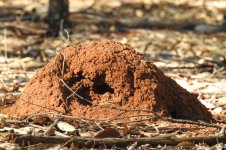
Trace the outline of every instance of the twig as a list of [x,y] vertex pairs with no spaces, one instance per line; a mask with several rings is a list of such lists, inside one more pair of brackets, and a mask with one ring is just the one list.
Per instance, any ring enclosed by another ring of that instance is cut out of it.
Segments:
[[225,136],[225,133],[226,125],[223,125],[223,126],[218,134],[220,136]]
[[27,122],[31,119],[35,117],[42,116],[53,115],[57,115],[56,112],[46,112],[44,113],[36,113],[29,116],[25,119],[24,118],[23,122]]
[[73,141],[73,139],[71,139],[66,142],[61,146],[62,148],[65,147],[70,144],[71,145]]
[[[153,113],[153,116],[149,115],[149,117],[144,119],[133,121],[129,121],[125,123],[133,123],[137,122],[148,121],[154,119],[161,119],[161,120],[170,122],[175,123],[179,123],[199,125],[203,126],[212,127],[220,129],[223,127],[221,126],[216,124],[212,124],[203,122],[199,122],[188,120],[179,119],[175,119],[167,117],[162,117],[153,112],[148,110],[136,109],[128,110],[120,109],[118,110],[128,111],[126,112],[137,111],[144,111]],[[79,120],[84,122],[84,120],[98,122],[104,122],[108,121],[118,120],[118,118],[117,117],[113,117],[108,119],[95,119],[82,117],[76,116],[71,116],[67,115],[59,114],[52,112],[48,112],[46,113],[40,113],[29,116],[26,120],[25,118],[24,122],[25,122],[32,118],[36,116],[52,114],[56,115],[57,117],[61,117],[71,119],[79,119]],[[119,113],[121,114],[125,113],[124,111],[123,113]],[[119,118],[119,119],[123,119],[124,118]],[[117,109],[116,107],[115,109]],[[135,117],[134,115],[133,117]]]
[[88,103],[93,105],[93,103],[89,100],[86,99],[78,94],[74,91],[65,83],[63,79],[58,78],[66,87],[68,90],[69,90],[76,96],[82,100],[87,101],[85,102],[89,102]]
[[45,136],[49,135],[49,134],[51,131],[56,125],[60,120],[60,118],[56,118],[54,121],[44,133]]
[[135,142],[130,146],[129,147],[127,150],[135,150],[135,148],[136,148],[138,143],[136,142]]
[[60,98],[60,100],[63,104],[65,108],[67,113],[71,113],[69,114],[72,115],[68,106],[67,107],[67,102],[64,102],[66,101]]
[[182,123],[187,124],[185,123],[189,124],[200,125],[209,127],[222,128],[220,125],[207,123],[203,122],[199,122],[188,120],[179,119],[175,119],[167,117],[162,117],[158,116],[160,120],[161,119],[164,121],[168,121],[174,123]]
[[22,35],[26,34],[33,35],[43,35],[45,32],[45,30],[35,29],[31,27],[29,27],[26,25],[11,23],[4,23],[4,25],[0,25],[0,29],[3,28],[5,28],[9,30],[14,30],[12,31],[16,30],[20,31],[21,36]]
[[195,143],[195,144],[204,142],[208,144],[208,145],[212,145],[217,143],[217,141],[220,142],[226,143],[226,136],[212,136],[192,137],[177,137],[172,135],[166,136],[160,136],[144,138],[128,138],[130,139],[122,138],[101,138],[103,139],[97,138],[76,137],[66,137],[46,136],[38,136],[26,135],[12,134],[12,139],[8,139],[10,140],[14,140],[17,144],[18,143],[22,144],[24,142],[25,144],[30,143],[30,144],[43,143],[56,143],[60,144],[65,143],[67,142],[67,146],[71,144],[72,143],[76,143],[79,147],[84,146],[91,147],[95,146],[106,145],[107,147],[111,147],[115,145],[123,147],[135,142],[137,142],[138,146],[143,144],[158,145],[176,145],[184,141]]

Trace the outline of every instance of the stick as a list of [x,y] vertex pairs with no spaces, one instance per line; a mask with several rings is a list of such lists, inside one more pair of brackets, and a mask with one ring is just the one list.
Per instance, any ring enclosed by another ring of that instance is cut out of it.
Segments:
[[54,121],[44,133],[45,136],[49,135],[51,131],[56,125],[60,120],[60,118],[56,118]]
[[67,142],[68,146],[73,143],[75,143],[79,146],[94,147],[104,145],[106,145],[107,147],[111,147],[115,145],[120,147],[124,147],[132,144],[137,141],[137,145],[149,144],[155,146],[160,144],[161,145],[176,145],[184,141],[189,142],[196,144],[204,142],[208,144],[209,145],[213,145],[218,143],[219,142],[226,143],[226,136],[212,136],[192,137],[178,137],[170,135],[168,136],[162,136],[143,138],[132,138],[128,139],[124,138],[101,138],[103,139],[97,138],[76,137],[66,137],[46,136],[38,136],[26,135],[12,134],[11,139],[8,139],[14,141],[17,143],[21,144],[25,143],[26,144],[31,143],[29,144],[46,143],[55,143],[62,144]]

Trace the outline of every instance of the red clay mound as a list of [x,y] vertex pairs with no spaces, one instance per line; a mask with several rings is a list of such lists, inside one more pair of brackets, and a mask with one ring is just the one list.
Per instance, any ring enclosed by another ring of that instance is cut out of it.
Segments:
[[[174,118],[180,118],[196,120],[211,120],[211,115],[203,105],[193,96],[175,82],[171,78],[167,77],[153,64],[144,60],[144,58],[128,45],[110,41],[103,42],[92,42],[88,44],[68,47],[53,59],[44,67],[38,70],[36,74],[31,81],[27,84],[23,93],[19,100],[12,106],[2,111],[8,114],[13,114],[22,117],[36,113],[53,111],[76,116],[99,119],[104,119],[114,117],[120,113],[120,109],[132,110],[133,109],[144,109],[151,110],[162,116],[170,116]],[[141,115],[141,111],[130,111],[132,112],[122,114],[120,117],[127,117],[133,115]]]

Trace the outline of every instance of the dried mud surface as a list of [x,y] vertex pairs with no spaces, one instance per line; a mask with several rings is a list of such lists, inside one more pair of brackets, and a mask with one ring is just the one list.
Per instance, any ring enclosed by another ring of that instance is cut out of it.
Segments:
[[25,89],[21,96],[16,103],[0,111],[15,117],[24,117],[35,113],[46,112],[59,112],[65,114],[97,119],[108,119],[116,116],[129,117],[124,120],[133,120],[132,115],[141,115],[146,113],[139,111],[131,111],[121,114],[122,110],[145,109],[153,111],[159,115],[164,116],[170,116],[174,118],[179,118],[197,120],[211,120],[211,115],[203,105],[192,95],[170,78],[165,76],[155,65],[147,61],[129,45],[111,41],[104,41],[100,42],[92,42],[82,45],[69,46],[42,68],[38,70],[36,74],[31,81],[26,84]]

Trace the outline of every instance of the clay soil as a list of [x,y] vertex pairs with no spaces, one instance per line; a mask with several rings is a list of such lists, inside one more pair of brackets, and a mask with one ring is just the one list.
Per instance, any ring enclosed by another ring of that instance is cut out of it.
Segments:
[[[92,42],[82,45],[69,46],[54,58],[45,66],[38,70],[36,74],[31,81],[26,84],[25,89],[21,96],[16,103],[11,106],[4,108],[0,113],[6,113],[13,117],[25,117],[34,113],[47,112],[56,112],[64,114],[96,119],[108,119],[116,117],[125,117],[125,120],[134,120],[133,116],[140,116],[134,118],[136,119],[151,112],[139,111],[136,110],[147,110],[152,111],[161,116],[166,116],[175,118],[179,118],[195,120],[211,120],[211,115],[203,105],[192,95],[180,86],[173,80],[165,75],[151,62],[146,61],[143,57],[131,47],[129,45],[111,41],[105,41],[101,42]],[[123,110],[127,110],[126,112],[122,113]]]

